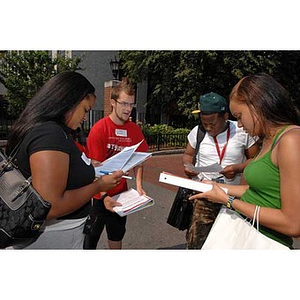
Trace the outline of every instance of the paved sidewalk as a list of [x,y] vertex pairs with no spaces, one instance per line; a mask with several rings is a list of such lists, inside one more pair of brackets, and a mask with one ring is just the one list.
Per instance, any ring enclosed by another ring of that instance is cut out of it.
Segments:
[[[168,215],[176,193],[177,187],[157,182],[161,171],[166,171],[183,176],[182,163],[181,165],[182,154],[174,154],[170,155],[155,155],[145,162],[144,175],[144,188],[149,196],[154,197],[155,205],[143,210],[127,216],[127,230],[123,242],[123,249],[186,249],[185,231],[180,231],[167,224],[166,221]],[[100,240],[97,249],[107,249],[106,232],[104,231],[101,236]],[[133,182],[128,179],[128,184],[134,187]]]
[[[166,171],[175,175],[184,176],[182,165],[182,153],[178,154],[155,155],[145,162],[144,175],[144,187],[148,195],[154,198],[156,205],[128,216],[127,225],[127,230],[123,242],[123,249],[186,249],[185,235],[186,231],[180,231],[172,227],[165,222],[167,218],[177,190],[177,187],[158,182],[159,175],[162,171]],[[106,232],[104,231],[98,244],[98,249],[107,249]],[[294,245],[295,249],[300,249],[300,239],[294,239]],[[133,181],[128,181],[129,185],[133,187]]]
[[159,176],[162,171],[166,171],[175,175],[181,176],[185,177],[185,174],[183,170],[182,161],[182,152],[181,154],[161,155],[157,155],[153,156],[144,163],[144,181],[151,183],[163,188],[168,189],[172,191],[177,191],[177,187],[175,186],[165,184],[159,182]]

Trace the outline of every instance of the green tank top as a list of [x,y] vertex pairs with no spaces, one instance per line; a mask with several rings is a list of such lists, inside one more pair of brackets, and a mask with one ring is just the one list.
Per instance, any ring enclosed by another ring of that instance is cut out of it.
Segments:
[[[265,207],[279,209],[281,208],[280,189],[280,178],[279,169],[271,162],[271,153],[274,145],[278,137],[287,126],[286,126],[277,133],[273,140],[271,149],[260,158],[258,159],[253,159],[247,166],[244,171],[244,176],[250,188],[242,195],[241,199],[245,202]],[[285,235],[263,226],[260,226],[259,231],[265,235],[291,248],[294,240],[290,237]]]

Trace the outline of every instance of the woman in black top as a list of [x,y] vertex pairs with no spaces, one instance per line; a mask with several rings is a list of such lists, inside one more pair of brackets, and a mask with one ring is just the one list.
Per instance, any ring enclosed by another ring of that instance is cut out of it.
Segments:
[[52,207],[48,215],[47,221],[39,237],[35,241],[31,240],[27,243],[16,245],[15,248],[30,248],[40,249],[44,248],[57,249],[83,248],[83,228],[89,209],[89,203],[92,196],[100,191],[106,191],[116,186],[121,179],[122,172],[118,171],[95,180],[94,168],[83,158],[82,154],[73,141],[71,132],[81,126],[90,110],[95,102],[94,88],[84,76],[75,72],[63,72],[50,79],[29,102],[19,118],[15,123],[8,141],[8,151],[10,151],[22,140],[17,156],[17,164],[20,170],[26,178],[32,175],[32,184],[45,200],[49,201]]

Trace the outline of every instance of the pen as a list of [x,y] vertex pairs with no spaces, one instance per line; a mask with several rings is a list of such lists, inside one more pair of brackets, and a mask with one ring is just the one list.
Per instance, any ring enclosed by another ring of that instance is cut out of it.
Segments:
[[122,176],[122,178],[133,180],[135,180],[135,178],[130,176],[124,176],[126,175]]
[[[135,178],[130,176],[127,176],[123,175],[122,178],[126,179],[135,180]],[[109,175],[113,173],[106,171],[105,171],[101,171],[99,172],[105,175]]]
[[111,173],[111,172],[99,170],[101,171],[99,172],[105,175],[110,175]]

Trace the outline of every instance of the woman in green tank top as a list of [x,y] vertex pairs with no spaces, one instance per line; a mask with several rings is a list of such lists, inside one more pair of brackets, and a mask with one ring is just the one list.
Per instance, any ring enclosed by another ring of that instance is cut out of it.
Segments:
[[[213,190],[192,196],[190,200],[201,198],[206,198],[212,202],[224,204],[229,208],[236,210],[248,218],[253,218],[256,205],[260,206],[260,231],[267,236],[291,248],[293,242],[292,237],[300,237],[300,126],[300,119],[298,111],[286,90],[272,77],[264,73],[247,76],[241,79],[233,88],[230,95],[230,109],[233,116],[237,119],[239,127],[243,127],[251,136],[258,136],[262,144],[261,151],[248,165],[244,171],[244,178],[248,185],[229,185],[213,183]],[[228,195],[220,188],[225,186],[228,190]]]

